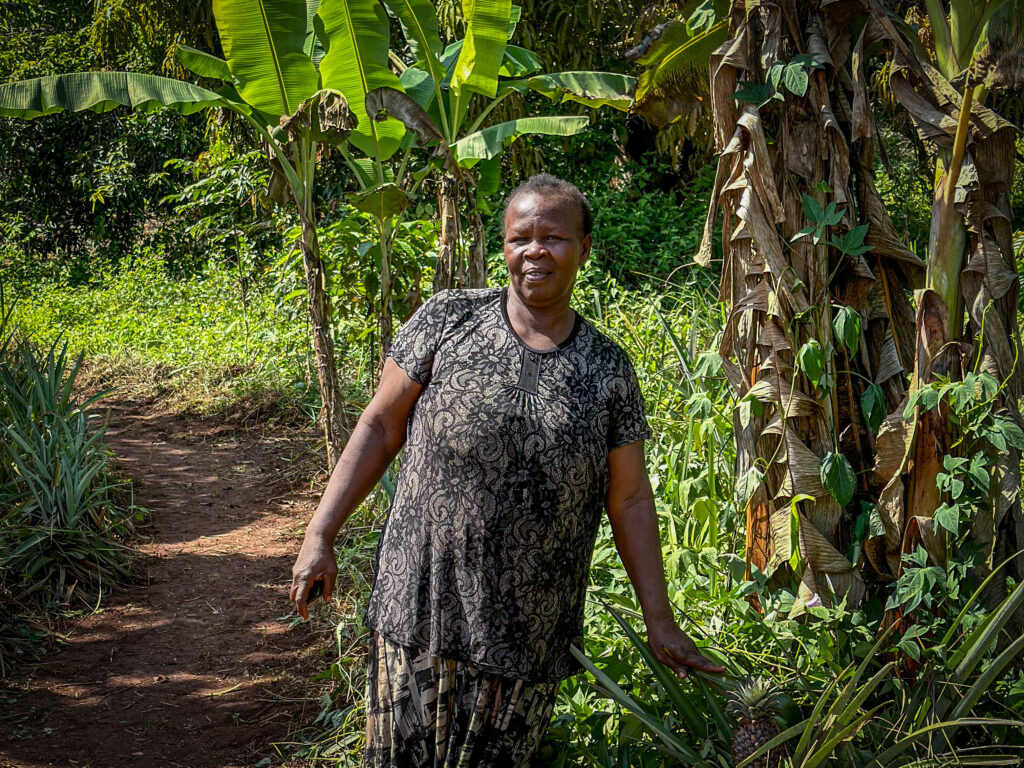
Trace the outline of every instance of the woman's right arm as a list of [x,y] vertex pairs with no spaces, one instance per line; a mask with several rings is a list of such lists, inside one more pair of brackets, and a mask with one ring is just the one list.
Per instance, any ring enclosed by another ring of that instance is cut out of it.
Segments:
[[308,618],[306,598],[314,582],[322,581],[325,598],[333,592],[337,571],[333,543],[342,525],[381,478],[405,442],[408,417],[422,389],[421,385],[411,379],[391,358],[386,358],[378,389],[359,419],[332,474],[316,511],[307,528],[301,549],[292,570],[293,577],[289,596],[303,619]]

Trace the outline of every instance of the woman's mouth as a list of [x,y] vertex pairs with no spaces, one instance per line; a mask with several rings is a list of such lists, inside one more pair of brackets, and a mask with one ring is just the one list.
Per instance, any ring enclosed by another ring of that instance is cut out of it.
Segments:
[[543,280],[552,273],[547,271],[531,269],[523,273],[524,280],[528,282],[537,282]]

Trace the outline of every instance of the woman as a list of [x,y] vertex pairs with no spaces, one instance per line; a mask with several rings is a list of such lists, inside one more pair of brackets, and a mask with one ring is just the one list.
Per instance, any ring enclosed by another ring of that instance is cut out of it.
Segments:
[[525,765],[548,723],[559,681],[579,671],[568,647],[580,638],[589,563],[602,510],[607,511],[618,550],[641,604],[650,644],[656,656],[684,678],[689,667],[719,673],[674,622],[667,598],[653,497],[644,462],[643,440],[650,437],[635,374],[623,352],[569,308],[575,277],[590,253],[592,218],[587,201],[575,186],[543,173],[512,191],[503,214],[504,253],[509,273],[508,288],[441,292],[425,303],[399,333],[385,363],[378,390],[356,426],[307,531],[295,566],[290,596],[302,617],[307,618],[306,595],[317,580],[330,595],[337,571],[332,545],[341,525],[380,478],[404,443],[406,448],[394,503],[382,534],[367,623],[375,632],[369,672],[366,766],[460,768]]

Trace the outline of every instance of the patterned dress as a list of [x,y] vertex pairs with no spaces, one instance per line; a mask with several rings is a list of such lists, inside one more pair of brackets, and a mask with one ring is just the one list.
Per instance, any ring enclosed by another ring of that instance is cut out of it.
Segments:
[[[557,682],[579,670],[568,648],[580,639],[589,564],[608,489],[608,451],[650,436],[635,373],[623,351],[579,316],[569,337],[554,349],[536,350],[525,345],[512,329],[506,310],[506,288],[440,292],[423,305],[396,337],[389,356],[423,388],[412,414],[396,496],[382,535],[367,622],[385,641],[379,648],[406,649],[406,655],[460,663],[475,674],[526,685],[541,685],[553,697]],[[462,765],[451,761],[408,765]]]

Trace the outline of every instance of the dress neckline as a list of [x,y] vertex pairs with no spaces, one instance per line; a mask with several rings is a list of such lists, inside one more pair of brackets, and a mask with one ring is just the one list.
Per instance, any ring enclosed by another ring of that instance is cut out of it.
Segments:
[[542,355],[555,353],[570,345],[577,335],[582,323],[580,314],[573,309],[574,319],[573,326],[565,340],[555,346],[543,349],[538,349],[526,344],[515,330],[509,317],[507,308],[508,294],[508,286],[503,286],[499,298],[499,303],[503,320],[508,331],[517,344],[529,352]]

